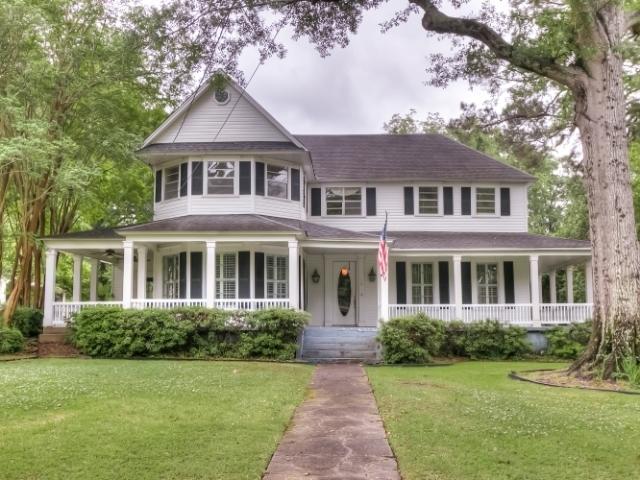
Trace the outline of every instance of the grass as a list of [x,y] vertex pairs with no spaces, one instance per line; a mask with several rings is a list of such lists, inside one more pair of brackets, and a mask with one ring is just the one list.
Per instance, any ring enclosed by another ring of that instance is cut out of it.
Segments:
[[99,360],[51,360],[0,362],[0,476],[3,480],[18,479],[259,479],[269,460],[295,408],[301,401],[312,370],[305,365],[260,363]]
[[468,362],[446,367],[370,367],[368,373],[394,451],[397,456],[403,479],[442,480],[526,479],[545,480],[555,479],[608,480],[616,478],[640,478],[640,396],[545,387],[507,379],[507,373],[512,370],[562,367],[558,364],[490,362]]

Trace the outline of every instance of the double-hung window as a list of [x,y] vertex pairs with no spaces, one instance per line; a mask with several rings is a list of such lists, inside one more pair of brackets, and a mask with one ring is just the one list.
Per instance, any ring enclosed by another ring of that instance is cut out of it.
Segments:
[[286,199],[288,198],[288,168],[281,166],[268,164],[266,168],[267,196]]
[[288,256],[266,255],[266,298],[288,298]]
[[411,272],[412,284],[412,304],[432,304],[434,300],[433,271],[433,264],[429,263],[421,264],[413,263]]
[[169,299],[175,299],[180,298],[180,268],[179,255],[169,255],[163,257],[163,297]]
[[426,187],[418,187],[418,210],[419,214],[428,215],[437,215],[439,212],[439,195],[437,186],[430,186]]
[[498,268],[497,264],[492,263],[490,264],[477,264],[478,303],[483,304],[494,304],[498,303]]
[[227,195],[231,195],[235,193],[235,162],[219,161],[208,161],[207,184],[207,194]]
[[335,216],[357,216],[362,214],[362,189],[359,187],[327,187],[325,192],[326,194],[326,215]]
[[180,166],[174,166],[165,169],[164,196],[165,200],[177,198],[178,197],[180,176]]
[[496,201],[495,188],[489,187],[476,187],[476,214],[496,214]]
[[237,297],[236,293],[237,281],[236,269],[237,263],[237,258],[235,253],[216,254],[216,298],[227,299],[233,299]]

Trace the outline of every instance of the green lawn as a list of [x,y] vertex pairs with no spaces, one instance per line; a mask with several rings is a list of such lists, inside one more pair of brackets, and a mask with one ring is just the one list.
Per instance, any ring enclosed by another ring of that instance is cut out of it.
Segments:
[[535,363],[469,362],[446,367],[370,367],[368,373],[378,404],[404,479],[438,480],[501,479],[543,480],[554,479],[606,480],[640,478],[640,396],[543,387],[507,379],[509,370],[558,367],[562,366]]
[[51,360],[0,362],[0,478],[5,479],[259,479],[296,406],[302,400],[312,369],[304,365],[286,364],[223,362],[94,360]]

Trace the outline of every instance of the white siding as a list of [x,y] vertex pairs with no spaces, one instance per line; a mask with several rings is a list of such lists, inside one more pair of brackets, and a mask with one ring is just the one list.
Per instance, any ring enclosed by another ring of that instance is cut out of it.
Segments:
[[154,220],[160,220],[188,215],[188,197],[184,197],[158,202],[154,204]]

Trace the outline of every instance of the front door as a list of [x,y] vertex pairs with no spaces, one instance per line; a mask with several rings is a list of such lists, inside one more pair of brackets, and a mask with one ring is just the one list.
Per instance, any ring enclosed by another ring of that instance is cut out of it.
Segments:
[[355,326],[357,323],[357,307],[356,303],[357,295],[356,262],[352,261],[334,261],[332,271],[333,287],[328,294],[334,298],[330,303],[332,306],[332,313],[331,317],[333,326]]

